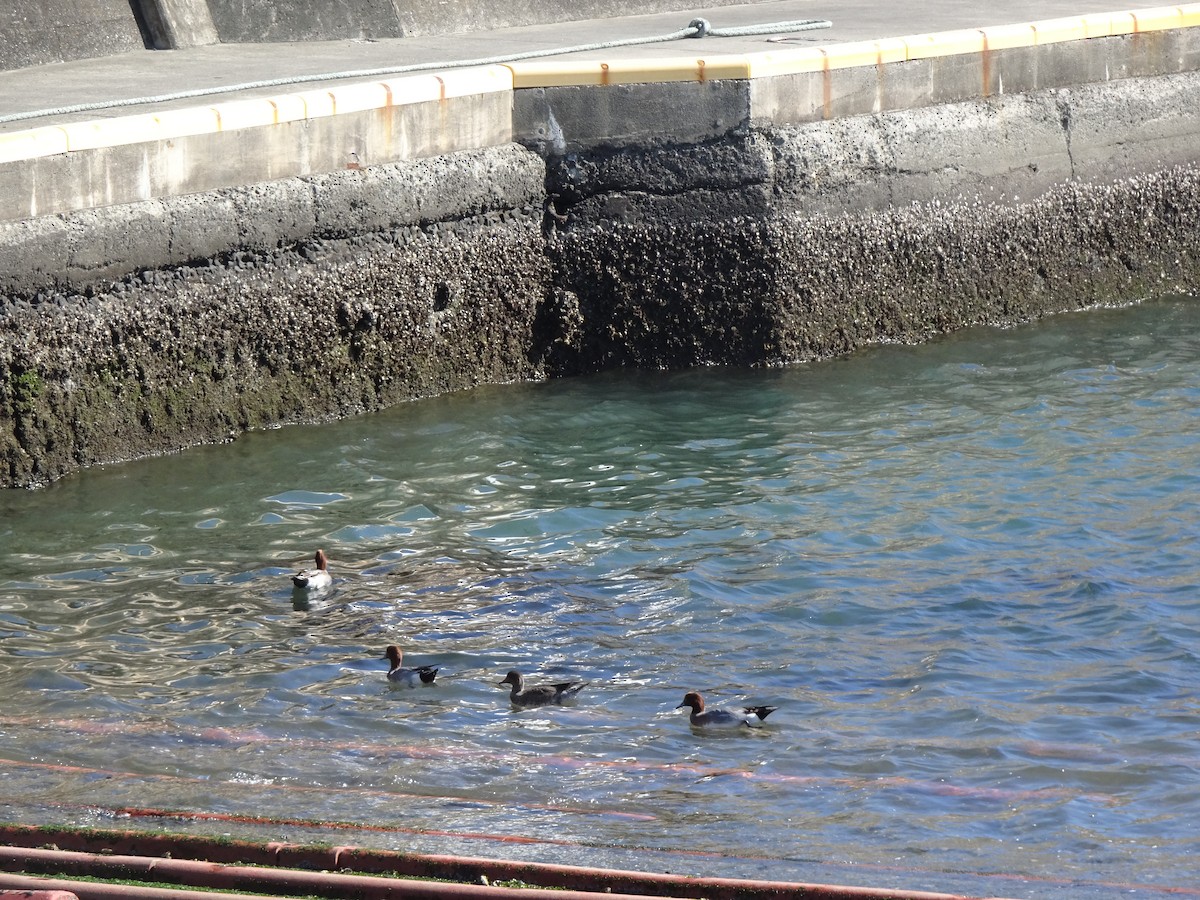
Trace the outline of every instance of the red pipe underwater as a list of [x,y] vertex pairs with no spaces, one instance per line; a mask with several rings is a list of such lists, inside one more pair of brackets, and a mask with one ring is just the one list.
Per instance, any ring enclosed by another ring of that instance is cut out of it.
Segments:
[[[376,851],[350,847],[334,848],[232,842],[120,832],[53,831],[19,826],[0,827],[0,842],[41,845],[0,847],[0,869],[175,883],[201,888],[259,891],[338,898],[402,898],[406,900],[598,900],[596,893],[604,893],[604,900],[645,900],[664,897],[716,900],[910,900],[965,900],[956,894],[721,878],[712,879],[567,866]],[[109,885],[86,882],[48,882],[26,876],[0,875],[0,887],[72,890],[82,900],[105,900],[114,896]],[[143,900],[192,900],[175,890],[121,885],[122,896]],[[516,880],[539,887],[517,888],[491,886],[492,881]],[[100,854],[60,848],[98,844],[108,852]],[[389,877],[339,873],[337,868],[386,873]],[[413,876],[461,879],[455,883],[411,880]],[[136,846],[138,855],[118,855],[111,851]],[[273,865],[298,866],[287,870],[254,867]],[[229,865],[214,861],[214,857],[244,865]],[[560,888],[547,896],[543,887]]]
[[50,895],[57,900],[279,900],[278,896],[247,895],[226,893],[218,895],[205,891],[92,882],[49,879],[0,873],[0,887],[18,892],[19,897],[40,898]]
[[[496,891],[501,889],[506,900],[548,900],[545,889],[529,888],[517,889],[393,878],[381,876],[229,865],[204,861],[136,856],[105,855],[46,849],[0,847],[0,868],[55,875],[82,876],[188,885],[195,888],[258,892],[267,896],[288,895],[313,895],[350,900],[367,897],[389,900],[496,900]],[[597,900],[594,894],[577,891],[555,891],[555,900]],[[605,894],[613,900],[646,900],[637,895]],[[82,900],[88,892],[85,888],[79,895]]]

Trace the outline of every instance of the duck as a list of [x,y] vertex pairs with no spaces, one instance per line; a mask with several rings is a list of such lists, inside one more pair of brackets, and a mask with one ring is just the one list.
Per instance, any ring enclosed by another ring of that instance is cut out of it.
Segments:
[[758,706],[726,709],[720,708],[706,709],[703,697],[699,692],[691,691],[686,693],[682,701],[676,709],[691,707],[689,719],[691,726],[701,728],[725,728],[760,727],[765,719],[779,708],[774,706]]
[[318,549],[314,554],[315,568],[309,569],[302,569],[292,576],[292,582],[297,589],[312,591],[318,591],[328,588],[332,583],[332,579],[328,569],[328,559],[323,549]]
[[568,682],[524,687],[524,676],[516,670],[511,670],[497,686],[511,685],[510,698],[512,705],[519,707],[535,707],[551,705],[561,705],[565,702],[574,699],[580,690],[588,684],[584,682]]
[[390,662],[390,667],[386,677],[389,681],[409,687],[416,687],[422,685],[432,685],[439,670],[438,666],[429,665],[407,668],[401,666],[402,652],[396,645],[389,645],[385,652],[385,658]]

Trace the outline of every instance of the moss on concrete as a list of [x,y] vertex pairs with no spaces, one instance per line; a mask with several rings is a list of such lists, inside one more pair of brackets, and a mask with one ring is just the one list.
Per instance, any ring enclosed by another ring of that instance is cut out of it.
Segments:
[[1091,306],[1124,303],[1159,294],[1194,291],[1200,282],[1200,170],[1178,168],[1105,185],[1065,184],[1026,205],[983,204],[964,199],[837,215],[809,215],[802,209],[783,207],[758,215],[713,219],[639,216],[633,223],[612,224],[590,211],[586,217],[567,211],[568,227],[552,247],[558,266],[578,305],[583,324],[562,369],[585,373],[615,366],[665,368],[700,365],[771,365],[823,358],[882,342],[916,342],[972,325],[1021,323],[1049,314]]
[[59,478],[81,467],[232,439],[248,429],[341,417],[477,385],[630,367],[671,368],[702,365],[776,365],[837,355],[877,342],[918,341],[970,325],[1017,323],[1055,312],[1195,289],[1200,282],[1200,169],[1190,165],[1099,184],[1068,181],[1024,203],[986,203],[968,195],[828,211],[812,212],[812,186],[798,191],[794,165],[776,157],[799,139],[762,133],[733,135],[713,146],[627,148],[554,161],[546,168],[546,209],[525,202],[464,217],[263,246],[109,280],[11,294],[0,302],[0,486],[31,486]]
[[247,429],[340,417],[478,384],[542,377],[543,371],[529,353],[529,337],[549,280],[538,215],[453,230],[411,228],[361,241],[312,242],[299,252],[131,278],[87,297],[67,296],[11,304],[0,322],[0,455],[0,483],[35,485],[89,464],[177,450],[194,444],[230,440]]

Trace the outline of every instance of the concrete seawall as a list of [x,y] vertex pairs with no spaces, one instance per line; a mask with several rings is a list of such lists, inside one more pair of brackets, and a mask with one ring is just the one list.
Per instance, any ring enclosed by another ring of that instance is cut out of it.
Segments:
[[572,59],[330,85],[97,120],[34,123],[0,132],[0,291],[0,485],[38,485],[84,466],[232,438],[245,429],[348,415],[475,384],[591,372],[618,366],[767,365],[827,357],[880,341],[915,341],[971,324],[1017,322],[1064,310],[1197,288],[1200,267],[1200,5],[711,57]]

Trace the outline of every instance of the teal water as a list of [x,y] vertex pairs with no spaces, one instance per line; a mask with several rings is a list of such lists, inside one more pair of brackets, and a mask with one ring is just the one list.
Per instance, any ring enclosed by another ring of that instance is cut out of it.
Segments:
[[[0,769],[0,820],[198,829],[294,839],[333,832],[321,822],[360,825],[331,839],[416,850],[663,866],[693,872],[810,880],[831,867],[857,883],[945,889],[947,873],[1021,875],[992,889],[1010,896],[1061,896],[1068,885],[1146,891],[1200,885],[1200,501],[1200,303],[1172,299],[1061,317],[1014,330],[978,329],[919,347],[883,347],[839,360],[778,370],[631,374],[474,390],[340,423],[251,434],[232,444],[85,472],[38,492],[0,492]],[[675,705],[693,688],[712,701],[778,705],[761,733],[695,735]],[[575,707],[514,713],[497,681],[513,666],[541,679],[590,681]],[[389,687],[380,656],[396,642],[410,663],[442,665],[437,686],[414,692]],[[331,555],[334,590],[310,603],[292,594],[288,577],[320,545]],[[130,808],[202,814],[189,820],[130,814]]]

